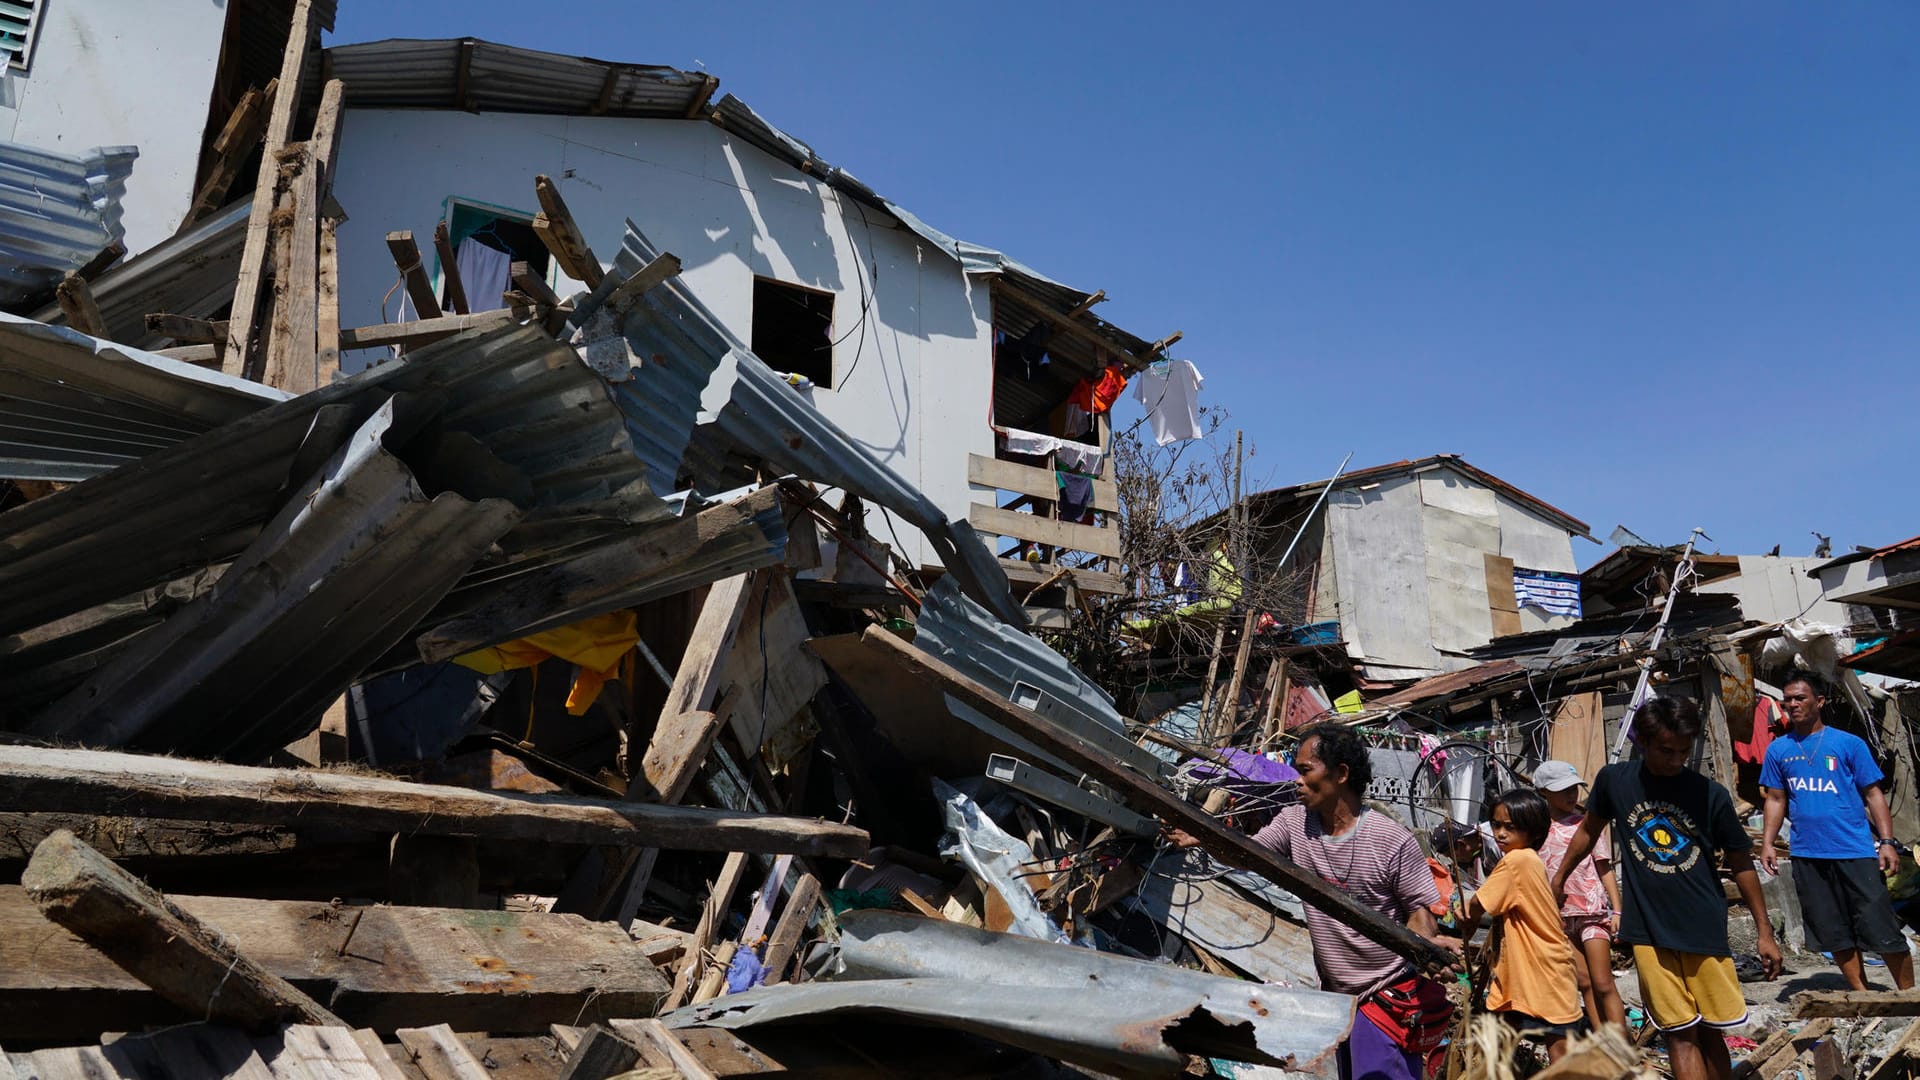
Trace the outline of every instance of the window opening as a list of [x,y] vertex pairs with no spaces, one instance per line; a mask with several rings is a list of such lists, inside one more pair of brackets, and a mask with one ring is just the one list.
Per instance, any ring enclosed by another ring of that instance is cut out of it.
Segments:
[[751,346],[755,354],[776,371],[797,373],[822,388],[833,387],[832,340],[833,294],[757,276],[754,281]]
[[27,68],[34,42],[34,32],[40,10],[40,0],[0,0],[0,53],[4,53],[12,68],[23,71]]
[[[470,310],[477,312],[505,308],[503,293],[511,288],[510,266],[513,261],[527,262],[538,277],[549,281],[550,254],[532,227],[533,215],[455,198],[448,201],[448,240],[455,253]],[[446,287],[446,272],[435,260],[440,280],[440,299],[443,310],[452,311]],[[475,246],[463,252],[464,244]]]

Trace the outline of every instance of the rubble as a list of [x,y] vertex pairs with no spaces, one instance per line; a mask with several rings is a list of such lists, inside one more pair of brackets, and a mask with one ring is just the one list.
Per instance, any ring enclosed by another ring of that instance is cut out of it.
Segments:
[[[1073,416],[1082,395],[1150,368],[1181,335],[1146,341],[1090,314],[1100,299],[931,229],[695,73],[540,54],[468,39],[314,48],[332,4],[288,0],[271,6],[276,53],[235,48],[262,78],[228,96],[171,237],[122,260],[116,217],[132,149],[67,160],[0,145],[0,203],[30,164],[60,192],[57,245],[0,237],[0,470],[0,875],[0,973],[0,1076],[634,1077],[743,1075],[1334,1075],[1356,1002],[1321,990],[1303,914],[1312,906],[1433,975],[1451,978],[1457,956],[1250,839],[1297,792],[1287,753],[1308,723],[1350,724],[1374,747],[1370,803],[1415,830],[1480,823],[1486,798],[1554,757],[1590,772],[1622,752],[1621,724],[1647,688],[1698,699],[1708,719],[1701,766],[1755,814],[1772,679],[1811,659],[1837,674],[1855,727],[1888,761],[1901,838],[1920,839],[1911,687],[1854,673],[1909,674],[1912,541],[1829,561],[1722,556],[1633,542],[1581,577],[1570,569],[1586,524],[1450,454],[1254,493],[1158,529],[1171,547],[1149,552],[1121,517],[1163,512],[1123,470],[1105,406]],[[686,121],[889,232],[947,272],[976,338],[994,427],[979,446],[956,434],[930,483],[930,430],[889,449],[809,395],[812,376],[774,368],[722,288],[627,217],[577,220],[560,173],[515,176],[534,247],[498,252],[499,296],[462,277],[452,210],[429,235],[379,221],[375,254],[407,314],[343,327],[341,242],[357,106]],[[1920,997],[1814,990],[1759,1024],[1742,1075],[1894,1075],[1920,1055]],[[1660,1068],[1644,1016],[1637,1047],[1608,1031],[1541,1075],[1624,1078]],[[1450,1076],[1504,1076],[1480,1050],[1463,1023]],[[1789,859],[1767,891],[1785,941],[1796,948]],[[1800,619],[1800,578],[1850,625]]]

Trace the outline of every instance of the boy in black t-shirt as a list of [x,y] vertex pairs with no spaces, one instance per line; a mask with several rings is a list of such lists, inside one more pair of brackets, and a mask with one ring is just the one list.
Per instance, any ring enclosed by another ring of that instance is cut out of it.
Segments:
[[1605,766],[1596,777],[1589,795],[1587,816],[1572,838],[1553,886],[1557,897],[1563,897],[1567,875],[1587,855],[1605,827],[1613,825],[1624,899],[1620,940],[1631,943],[1645,1006],[1667,1041],[1675,1080],[1727,1080],[1733,1070],[1721,1030],[1746,1023],[1746,1006],[1728,947],[1726,907],[1718,876],[1717,857],[1723,855],[1757,927],[1757,952],[1769,979],[1777,977],[1782,964],[1751,857],[1752,842],[1740,824],[1726,788],[1687,767],[1701,724],[1695,703],[1656,696],[1644,703],[1633,719],[1642,759]]

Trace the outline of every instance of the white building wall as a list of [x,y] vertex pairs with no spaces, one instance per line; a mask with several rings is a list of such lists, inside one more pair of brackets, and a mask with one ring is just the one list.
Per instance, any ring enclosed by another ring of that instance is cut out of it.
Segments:
[[1434,654],[1429,642],[1427,575],[1422,507],[1417,478],[1403,477],[1385,481],[1369,490],[1345,489],[1331,493],[1326,510],[1336,580],[1340,623],[1349,652],[1375,678],[1411,678],[1431,672]]
[[1807,575],[1809,570],[1831,561],[1827,558],[1741,555],[1739,559],[1740,573],[1701,585],[1696,591],[1705,594],[1731,594],[1738,597],[1743,617],[1757,622],[1781,622],[1795,618],[1844,627],[1850,622],[1845,605],[1824,598],[1821,582]]
[[123,204],[127,250],[135,255],[174,234],[190,205],[224,31],[227,0],[43,0],[35,31],[36,39],[28,71],[8,73],[0,83],[0,138],[74,156],[98,146],[132,145],[139,149]]
[[[1564,527],[1549,520],[1522,503],[1501,495],[1498,500],[1500,555],[1513,560],[1515,567],[1575,574],[1577,569],[1573,548],[1573,538]],[[1522,606],[1520,610],[1521,632],[1561,628],[1575,621],[1567,616],[1550,615],[1538,607]]]
[[[382,301],[397,275],[383,238],[389,230],[411,229],[434,266],[429,240],[451,197],[532,214],[536,173],[554,178],[591,247],[606,262],[617,252],[629,216],[659,249],[681,258],[683,282],[741,339],[751,341],[752,282],[756,274],[834,292],[835,388],[814,390],[814,404],[869,450],[924,491],[951,517],[964,519],[972,496],[965,477],[967,453],[991,454],[991,314],[988,290],[971,287],[956,262],[869,208],[865,210],[806,176],[709,124],[668,120],[349,109],[343,120],[335,196],[350,217],[339,233],[342,323],[349,326],[383,322]],[[923,563],[931,558],[915,531],[899,529],[909,557]],[[872,300],[861,331],[863,284]],[[582,286],[565,280],[555,288],[564,295]],[[871,522],[882,540],[892,538],[877,518]],[[397,299],[386,302],[384,317],[395,317]]]

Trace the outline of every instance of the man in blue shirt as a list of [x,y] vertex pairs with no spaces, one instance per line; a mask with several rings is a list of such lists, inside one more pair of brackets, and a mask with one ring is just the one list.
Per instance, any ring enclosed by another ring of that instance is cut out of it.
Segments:
[[1816,676],[1796,671],[1783,686],[1783,709],[1792,727],[1767,747],[1759,781],[1765,795],[1764,830],[1759,861],[1770,872],[1777,872],[1776,840],[1784,817],[1792,820],[1790,844],[1794,882],[1808,931],[1828,950],[1854,990],[1867,990],[1860,950],[1881,953],[1899,989],[1914,987],[1913,961],[1882,875],[1897,870],[1899,859],[1888,806],[1880,785],[1884,777],[1862,739],[1824,724],[1825,689]]

